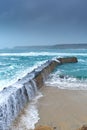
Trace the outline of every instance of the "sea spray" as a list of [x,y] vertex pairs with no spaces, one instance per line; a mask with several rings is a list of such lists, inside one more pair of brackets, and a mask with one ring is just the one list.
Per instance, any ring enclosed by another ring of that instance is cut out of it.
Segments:
[[48,79],[45,81],[45,84],[46,86],[57,87],[60,89],[76,90],[87,90],[87,79],[85,79],[81,77],[74,77],[70,75],[65,74],[63,70],[61,73],[61,70],[57,70],[57,71],[49,75]]
[[[55,73],[51,76],[53,77],[49,77],[49,84],[50,86],[50,84],[54,86],[54,85],[61,88],[66,89],[67,86],[67,89],[75,89],[76,86],[76,89],[86,89],[87,87],[87,81],[86,83],[87,77],[87,49],[50,49],[44,48],[46,49],[28,49],[23,51],[14,49],[14,53],[10,51],[9,50],[7,54],[6,51],[7,53],[6,49],[4,52],[6,53],[0,52],[0,90],[2,90],[4,89],[4,95],[0,94],[2,97],[0,95],[0,103],[3,102],[2,105],[2,107],[0,107],[0,126],[3,124],[2,121],[2,116],[3,112],[5,114],[7,110],[6,109],[6,105],[4,104],[7,104],[8,100],[7,101],[8,94],[12,94],[12,96],[10,98],[14,104],[12,107],[12,111],[13,111],[14,108],[16,111],[16,107],[20,108],[22,108],[15,105],[16,104],[20,102],[17,100],[16,92],[18,87],[19,91],[17,93],[20,94],[20,88],[22,87],[21,84],[23,83],[24,88],[25,86],[24,93],[28,96],[25,96],[23,100],[26,98],[26,102],[29,101],[29,93],[26,92],[29,91],[28,84],[27,86],[29,79],[30,79],[39,73],[41,73],[42,77],[42,78],[39,79],[44,83],[47,79],[47,77],[45,77],[47,72],[46,71],[42,72],[41,64],[45,63],[45,61],[52,59],[55,57],[60,57],[71,56],[75,56],[78,58],[78,62],[79,63],[70,65],[71,64],[63,65],[59,66],[58,69],[55,70],[58,72],[62,72],[58,74],[62,76],[55,75],[57,74]],[[39,87],[38,88],[42,86],[42,84],[43,83],[40,82],[36,83],[36,85],[37,87],[39,84]],[[13,89],[9,87],[9,92],[6,88],[6,87],[11,86],[12,84]],[[18,78],[21,83],[16,83],[14,86],[13,84],[18,80]],[[26,79],[25,82],[22,80],[22,77],[26,77],[24,79]],[[14,113],[13,115],[17,115],[17,111],[12,112]],[[35,70],[33,74],[31,71]],[[0,128],[0,130],[3,130],[1,127]],[[3,116],[6,118],[7,118],[5,115]],[[51,70],[49,67],[49,71]],[[5,93],[5,90],[6,91],[8,92]],[[35,78],[34,81],[36,82]],[[39,76],[36,77],[39,78]],[[53,84],[50,83],[54,82],[53,83]],[[17,95],[19,96],[18,98],[21,96]],[[2,125],[5,126],[5,125],[6,124]],[[32,74],[27,74],[30,73]],[[16,101],[15,99],[16,96]],[[26,82],[27,80],[27,84]],[[58,83],[59,81],[59,85]],[[3,110],[2,108],[3,106]],[[36,119],[37,121],[37,118]],[[3,120],[4,122],[4,119]]]
[[[28,74],[24,77],[16,82],[16,83],[11,86],[7,87],[9,88],[4,88],[3,91],[0,92],[1,101],[0,102],[0,129],[3,130],[9,130],[9,126],[10,127],[12,123],[19,114],[23,109],[29,101],[31,101],[33,97],[34,97],[37,92],[37,89],[41,87],[44,82],[43,78],[42,77],[42,73],[44,73],[46,77],[47,78],[50,73],[54,70],[57,65],[60,65],[64,63],[77,62],[77,59],[74,57],[69,58],[68,56],[68,58],[58,59],[60,62],[56,62],[55,60],[48,61],[38,68],[35,69],[37,70],[33,70],[30,74]],[[3,98],[4,96],[4,100]]]
[[42,97],[43,96],[39,91],[36,96],[31,100],[21,112],[19,116],[17,118],[12,124],[10,128],[10,130],[19,130],[30,129],[34,129],[35,128],[35,124],[37,123],[40,118],[39,117],[37,105],[38,99]]
[[[4,88],[3,91],[0,92],[0,100],[1,98],[0,103],[0,130],[9,130],[9,128],[11,125],[13,120],[15,120],[15,119],[22,109],[23,109],[27,102],[31,101],[32,99],[35,95],[37,91],[38,86],[37,88],[36,83],[33,79],[33,78],[38,74],[34,72],[36,71],[34,71],[29,74],[31,75],[27,74],[25,77],[14,84],[12,85],[14,86],[9,86],[8,88]],[[38,71],[38,72],[42,71],[42,68],[43,70],[45,66],[46,68],[48,64],[49,66],[48,62],[46,63],[41,67],[40,68]]]
[[32,81],[29,82],[31,83],[26,83],[24,87],[24,85],[19,85],[17,89],[17,87],[12,87],[14,86],[4,89],[0,94],[0,100],[1,98],[0,105],[0,130],[9,130],[9,128],[12,122],[17,116],[24,107],[28,101],[31,101],[37,92],[37,88],[35,83],[36,82],[32,80]]

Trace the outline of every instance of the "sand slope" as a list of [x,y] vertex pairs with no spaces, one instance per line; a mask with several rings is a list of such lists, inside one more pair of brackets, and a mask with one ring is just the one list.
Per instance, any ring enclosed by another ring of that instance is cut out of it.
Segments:
[[82,125],[87,124],[87,91],[75,90],[63,90],[53,87],[46,87],[46,86],[41,88],[41,92],[42,92],[44,96],[43,97],[39,99],[38,106],[40,119],[37,125],[49,125],[56,128],[58,130],[76,130],[82,126]]

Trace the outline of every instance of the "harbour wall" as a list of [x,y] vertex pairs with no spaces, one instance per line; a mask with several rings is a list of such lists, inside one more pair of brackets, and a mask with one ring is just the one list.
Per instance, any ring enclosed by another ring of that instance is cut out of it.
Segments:
[[49,74],[59,65],[61,65],[65,63],[75,63],[77,62],[77,58],[75,57],[69,57],[65,58],[57,58],[53,60],[49,60],[45,63],[32,71],[32,72],[27,74],[26,76],[21,79],[20,79],[15,83],[12,85],[8,87],[3,89],[0,93],[0,130],[11,130],[9,129],[12,123],[19,114],[20,112],[31,99],[32,101],[32,99],[35,95],[36,94],[38,89],[41,88],[48,77]]

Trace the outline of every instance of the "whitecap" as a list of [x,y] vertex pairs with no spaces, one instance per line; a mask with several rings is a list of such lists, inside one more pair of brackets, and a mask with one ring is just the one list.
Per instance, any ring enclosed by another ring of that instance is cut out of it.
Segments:
[[50,74],[49,78],[48,79],[45,83],[47,86],[57,87],[61,89],[65,89],[80,90],[87,90],[87,80],[85,79],[86,80],[80,79],[82,80],[72,77],[71,77],[67,75],[62,75],[60,71],[60,74],[56,73],[54,74]]
[[19,115],[18,117],[15,121],[15,123],[14,121],[11,127],[10,130],[21,130],[28,129],[26,130],[34,129],[35,128],[35,124],[38,122],[39,118],[40,120],[37,106],[38,99],[42,97],[43,96],[39,91],[37,95],[34,99],[33,97],[33,100],[29,103],[28,104],[24,109],[22,113],[21,111],[20,117]]
[[53,52],[28,52],[26,53],[0,53],[0,56],[87,56],[87,53],[67,53],[69,52],[65,53]]

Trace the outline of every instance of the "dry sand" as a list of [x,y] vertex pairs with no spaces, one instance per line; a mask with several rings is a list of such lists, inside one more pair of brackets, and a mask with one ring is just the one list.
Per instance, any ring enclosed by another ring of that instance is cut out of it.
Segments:
[[87,91],[75,90],[64,90],[53,87],[46,87],[46,86],[41,88],[41,92],[42,92],[44,96],[41,98],[40,98],[38,103],[39,115],[40,119],[37,125],[35,126],[42,125],[49,125],[53,127],[55,127],[56,130],[76,130],[82,126],[82,125],[87,124]]

